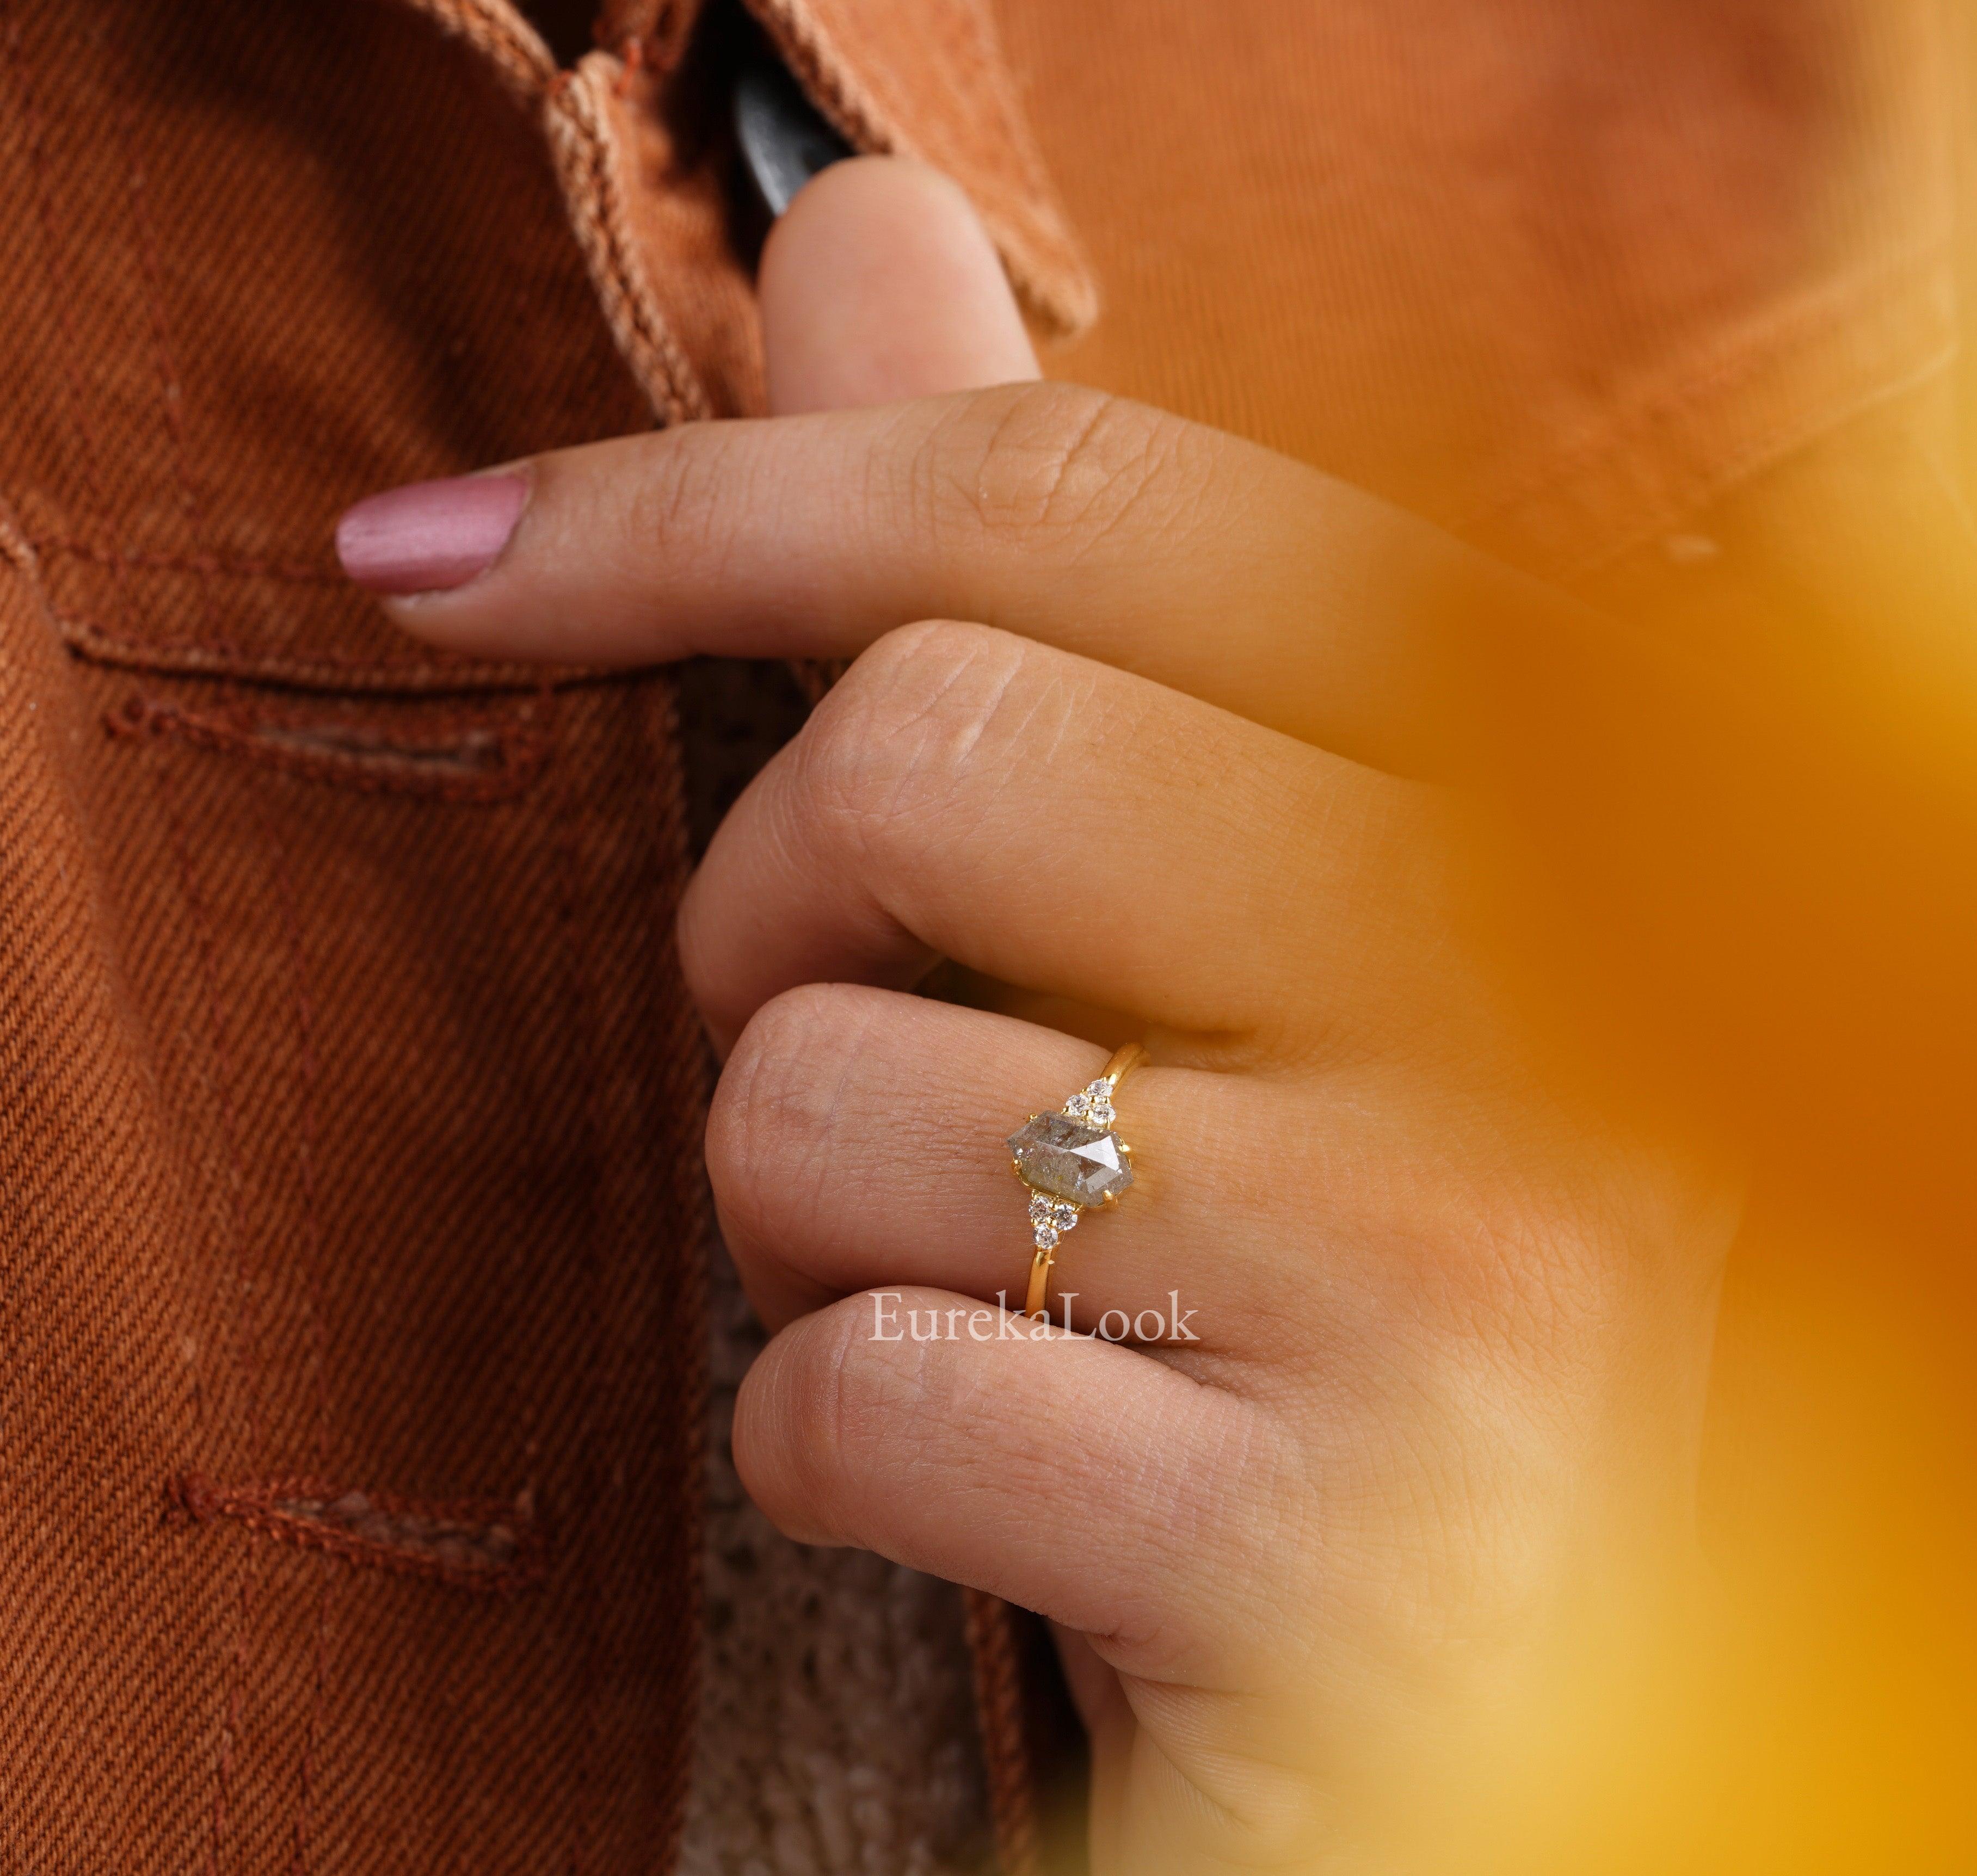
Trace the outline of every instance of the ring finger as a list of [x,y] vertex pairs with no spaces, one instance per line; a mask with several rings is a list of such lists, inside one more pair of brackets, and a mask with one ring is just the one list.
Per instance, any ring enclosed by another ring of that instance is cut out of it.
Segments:
[[[1032,1112],[1051,1109],[1097,1073],[1104,1055],[1091,1044],[1009,1018],[860,986],[810,986],[774,999],[751,1023],[726,1067],[709,1120],[708,1160],[724,1231],[757,1309],[772,1327],[857,1291],[914,1284],[1021,1307],[1032,1255],[1025,1188],[1012,1175],[1007,1137]],[[1087,1208],[1058,1247],[1050,1290],[1051,1317],[1060,1324],[1211,1355],[1229,1350],[1243,1322],[1243,1353],[1253,1353],[1269,1291],[1282,1281],[1265,1247],[1290,1228],[1254,1142],[1286,1122],[1280,1086],[1248,1076],[1150,1066],[1121,1088],[1116,1132],[1134,1148],[1134,1181],[1115,1209]]]

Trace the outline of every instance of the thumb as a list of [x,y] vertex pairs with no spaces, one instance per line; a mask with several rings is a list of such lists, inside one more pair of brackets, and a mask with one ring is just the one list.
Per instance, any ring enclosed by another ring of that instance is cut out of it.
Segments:
[[961,190],[935,170],[905,159],[862,157],[827,167],[801,190],[771,232],[762,256],[758,282],[771,410],[778,415],[900,401],[1038,377],[1036,359],[995,249]]

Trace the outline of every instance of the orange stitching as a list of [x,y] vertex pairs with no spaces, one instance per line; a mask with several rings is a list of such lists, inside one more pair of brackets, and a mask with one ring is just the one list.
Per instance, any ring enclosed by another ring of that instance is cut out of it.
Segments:
[[[653,402],[668,423],[705,419],[711,414],[705,387],[667,323],[645,278],[635,242],[626,227],[622,196],[612,159],[617,144],[592,84],[608,89],[608,81],[594,78],[589,61],[583,68],[559,74],[546,93],[545,120],[557,155],[572,154],[582,168],[573,176],[559,162],[567,209],[613,333]],[[663,396],[656,396],[649,378],[656,378]]]
[[[106,734],[122,740],[170,736],[210,751],[242,758],[307,779],[364,792],[408,794],[457,803],[487,803],[510,799],[527,788],[541,772],[550,751],[547,722],[530,719],[512,730],[465,714],[442,718],[423,737],[398,735],[320,717],[256,710],[237,703],[210,710],[194,709],[157,698],[135,696],[103,718]],[[537,709],[546,720],[550,694],[538,694]]]
[[76,655],[102,664],[124,668],[249,677],[268,684],[431,692],[454,690],[536,690],[606,675],[596,668],[536,666],[364,657],[323,648],[295,657],[278,652],[256,653],[229,641],[143,640],[117,635],[84,619],[55,609],[44,598],[43,607],[58,635]]
[[347,588],[350,582],[340,569],[307,563],[205,552],[177,553],[126,549],[106,549],[75,539],[43,539],[35,542],[41,552],[66,555],[102,564],[241,578],[265,578],[289,582]]
[[487,58],[518,101],[530,104],[538,97],[555,71],[554,62],[542,38],[507,7],[477,3],[477,0],[414,0],[414,6],[444,32],[460,38]]
[[279,1542],[332,1555],[353,1566],[373,1568],[481,1593],[509,1593],[540,1585],[548,1572],[547,1536],[536,1511],[532,1489],[524,1487],[512,1500],[421,1501],[307,1479],[284,1479],[226,1486],[194,1472],[167,1482],[167,1522],[204,1525],[223,1518]]
[[813,104],[844,138],[863,152],[917,157],[919,153],[883,114],[810,10],[783,0],[764,0],[751,11],[756,12]]
[[[1002,255],[1019,293],[1058,337],[1074,338],[1090,326],[1099,312],[1097,286],[1051,193],[1048,174],[989,21],[977,17],[974,54],[1015,139],[1016,176],[1002,179],[1015,186],[1013,204],[985,199],[985,190],[972,190],[978,210]],[[748,7],[815,107],[845,139],[861,151],[924,159],[926,153],[884,107],[853,61],[843,55],[814,7],[799,0],[748,0]]]

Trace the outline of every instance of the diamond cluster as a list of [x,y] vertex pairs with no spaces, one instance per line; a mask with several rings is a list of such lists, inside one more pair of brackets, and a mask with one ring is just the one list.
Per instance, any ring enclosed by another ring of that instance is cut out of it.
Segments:
[[1112,1101],[1113,1084],[1107,1078],[1100,1077],[1066,1102],[1061,1111],[1069,1117],[1102,1131],[1111,1129],[1117,1118]]
[[1036,1246],[1041,1250],[1054,1250],[1063,1235],[1075,1228],[1080,1215],[1079,1206],[1041,1192],[1033,1192],[1028,1210]]

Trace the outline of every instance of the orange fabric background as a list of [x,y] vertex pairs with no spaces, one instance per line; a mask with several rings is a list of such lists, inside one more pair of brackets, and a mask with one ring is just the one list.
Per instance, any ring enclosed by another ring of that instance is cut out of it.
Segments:
[[1379,491],[1534,567],[1576,572],[1680,525],[1685,514],[1863,405],[1947,365],[1952,345],[1952,18],[1932,0],[1558,4],[1556,0],[1249,0],[1217,6],[1190,0],[995,0],[1044,153],[1097,272],[1104,315],[1085,338],[1050,354],[1048,368],[1235,430]]

